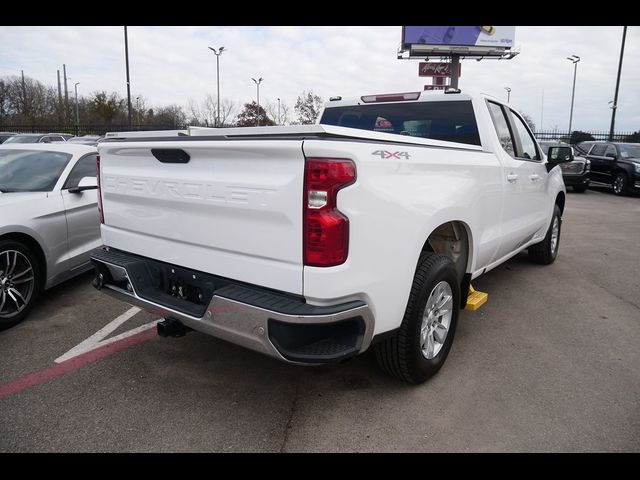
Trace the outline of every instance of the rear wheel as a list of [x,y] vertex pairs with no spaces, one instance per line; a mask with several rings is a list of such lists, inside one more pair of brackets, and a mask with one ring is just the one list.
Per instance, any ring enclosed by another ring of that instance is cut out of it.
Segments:
[[620,196],[628,194],[628,182],[626,174],[620,172],[615,176],[613,184],[613,193]]
[[36,256],[24,245],[15,241],[0,241],[0,330],[13,326],[23,320],[28,314],[39,295],[40,287],[40,275]]
[[453,341],[458,319],[460,300],[460,288],[454,263],[449,257],[428,252],[421,255],[415,275],[404,317],[401,326],[394,336],[375,345],[376,358],[381,368],[389,374],[412,384],[422,383],[437,372],[445,362]]
[[556,258],[559,246],[562,220],[560,208],[555,204],[552,220],[546,235],[543,241],[529,247],[528,250],[528,254],[531,261],[541,264],[550,264],[554,262]]

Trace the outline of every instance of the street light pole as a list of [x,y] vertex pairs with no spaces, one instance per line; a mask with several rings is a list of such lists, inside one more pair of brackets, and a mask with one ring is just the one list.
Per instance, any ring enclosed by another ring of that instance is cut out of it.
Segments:
[[510,101],[510,96],[511,88],[509,87],[504,87],[507,92],[508,96],[507,102],[509,103]]
[[615,92],[612,109],[612,116],[609,137],[609,141],[612,142],[614,133],[615,122],[615,118],[617,106],[618,95],[620,80],[623,59],[627,26],[624,26],[623,33],[619,63],[616,85]]
[[278,125],[282,124],[281,123],[280,118],[280,106],[281,100],[280,98],[276,99],[278,100]]
[[76,136],[79,136],[79,119],[78,100],[77,85],[81,83],[80,82],[76,82],[74,86],[75,88],[75,93],[76,113]]
[[257,80],[254,78],[251,79],[256,83],[257,89],[257,126],[260,126],[260,111],[259,92],[259,88],[260,84],[263,80],[262,76]]
[[576,55],[572,55],[571,57],[565,57],[569,60],[574,64],[574,75],[572,92],[571,107],[570,113],[569,132],[569,143],[571,143],[572,127],[572,120],[574,101],[575,87],[577,71],[577,64],[580,60],[580,57]]
[[213,51],[216,56],[217,68],[217,108],[216,123],[216,127],[220,127],[220,77],[219,62],[219,58],[222,53],[225,49],[225,47],[221,47],[217,50],[211,47],[207,47]]
[[128,47],[128,43],[127,26],[124,26],[125,53],[126,69],[127,90],[128,106],[128,124],[130,129],[132,125],[131,116],[131,100],[130,85],[129,66]]

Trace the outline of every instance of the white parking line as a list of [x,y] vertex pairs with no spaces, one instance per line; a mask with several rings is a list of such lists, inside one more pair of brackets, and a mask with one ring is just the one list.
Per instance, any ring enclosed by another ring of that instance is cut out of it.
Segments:
[[137,307],[132,307],[124,313],[116,318],[94,334],[53,361],[56,363],[60,363],[99,347],[106,345],[131,336],[154,327],[160,319],[148,323],[118,335],[108,339],[102,340],[128,320],[142,310]]

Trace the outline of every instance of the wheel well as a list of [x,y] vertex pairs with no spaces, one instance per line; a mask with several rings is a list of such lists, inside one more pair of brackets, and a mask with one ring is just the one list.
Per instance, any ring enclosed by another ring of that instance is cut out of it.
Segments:
[[26,246],[36,255],[40,272],[42,273],[41,278],[41,287],[44,288],[47,276],[46,267],[46,257],[39,243],[32,237],[26,234],[18,232],[1,235],[0,240],[12,240],[20,242]]
[[471,254],[470,236],[466,224],[460,221],[450,221],[439,226],[431,232],[424,244],[421,252],[429,251],[447,256],[451,258],[456,266],[456,270],[458,274],[458,278],[462,280],[467,270]]
[[563,192],[559,192],[557,196],[555,202],[555,204],[559,207],[561,211],[561,215],[562,215],[564,210],[565,204],[565,195]]

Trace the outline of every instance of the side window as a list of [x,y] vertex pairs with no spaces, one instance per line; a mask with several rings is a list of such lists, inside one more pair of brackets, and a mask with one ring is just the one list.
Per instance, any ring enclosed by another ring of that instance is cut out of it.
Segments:
[[96,177],[97,173],[96,167],[97,159],[97,154],[89,154],[78,161],[71,171],[62,189],[67,189],[77,187],[81,179],[85,177]]
[[613,154],[616,158],[617,156],[617,155],[615,147],[613,145],[609,145],[606,150],[605,155],[606,156]]
[[497,134],[503,149],[511,156],[515,158],[514,142],[506,119],[503,111],[500,105],[492,102],[488,102],[489,108]]
[[604,156],[606,148],[606,145],[602,145],[598,144],[593,146],[592,150],[590,151],[590,155],[599,156]]
[[540,160],[535,144],[535,142],[532,136],[529,132],[526,126],[520,117],[515,114],[516,113],[511,110],[513,122],[515,125],[516,133],[519,137],[522,150],[517,157],[529,160]]

